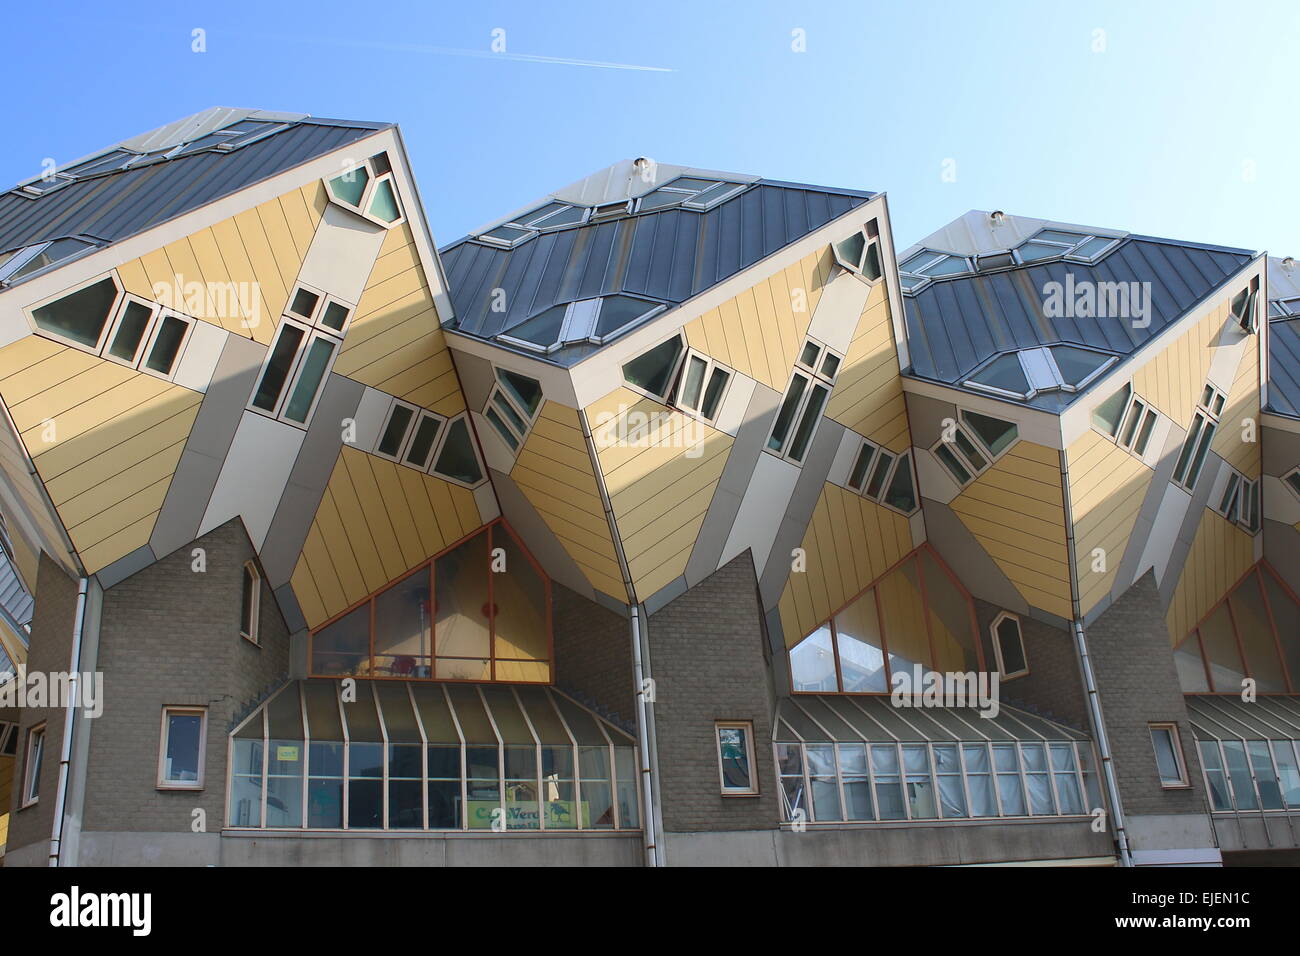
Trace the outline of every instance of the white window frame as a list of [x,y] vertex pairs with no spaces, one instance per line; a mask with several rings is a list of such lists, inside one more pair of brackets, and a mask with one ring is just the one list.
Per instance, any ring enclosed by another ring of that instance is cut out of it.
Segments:
[[[241,637],[259,647],[260,598],[262,578],[255,561],[249,560],[244,563],[241,572],[241,608],[240,633]],[[251,620],[246,631],[242,607],[244,579],[243,572],[250,572],[252,580],[250,602],[250,614]]]
[[[1248,334],[1254,334],[1258,332],[1259,322],[1258,300],[1259,296],[1258,282],[1256,278],[1230,301],[1230,312],[1240,329]],[[1240,300],[1241,306],[1237,305]]]
[[[1070,261],[1085,263],[1095,263],[1111,251],[1121,242],[1123,237],[1116,237],[1081,233],[1068,229],[1049,226],[1045,226],[1034,235],[1029,237],[1020,243],[1012,250],[1019,261],[1030,264],[1050,261],[1061,256]],[[1025,259],[1019,250],[1025,245],[1031,242],[1053,246],[1061,251],[1049,256],[1043,256],[1032,259]],[[1111,240],[1100,251],[1090,256],[1081,255],[1075,251],[1094,239]],[[1077,241],[1068,244],[1062,240],[1039,238],[1048,232],[1061,233],[1078,237]]]
[[1261,481],[1250,479],[1234,468],[1229,467],[1227,481],[1223,491],[1211,505],[1213,510],[1252,536],[1261,529],[1250,518],[1258,512],[1262,521]]
[[[1018,615],[1005,611],[1001,611],[990,624],[989,631],[998,672],[1001,680],[1009,680],[1028,675],[1030,671],[1028,663],[1028,656],[1024,646],[1023,627],[1021,619]],[[1002,622],[1007,620],[1015,621],[1016,627],[1016,639],[1020,646],[1021,659],[1025,662],[1023,668],[1013,673],[1009,673],[1006,668],[1003,656],[999,628]]]
[[[208,716],[207,707],[190,705],[165,705],[162,709],[157,769],[156,790],[185,790],[192,791],[204,789]],[[200,715],[201,719],[198,739],[197,772],[198,779],[194,781],[172,781],[165,778],[166,757],[169,734],[168,718],[172,714]]]
[[[623,386],[635,393],[661,404],[668,404],[670,398],[673,394],[687,355],[691,349],[682,331],[677,331],[620,363],[620,374]],[[663,394],[656,394],[628,380],[623,370],[624,366],[653,351],[673,339],[679,340],[681,346],[667,380],[667,386]]]
[[[842,353],[811,337],[806,337],[795,359],[795,368],[789,377],[764,447],[764,451],[800,466],[804,461],[790,456],[791,446],[807,411],[815,387],[820,386],[826,389],[827,396],[810,431],[804,457],[814,441],[832,394],[835,382],[844,365],[845,357]],[[806,382],[779,449],[771,447],[770,443],[782,408],[793,384],[796,376],[804,378]],[[829,376],[822,371],[827,355],[837,358],[836,371]],[[803,355],[810,344],[819,349],[811,365],[803,361]]]
[[[446,435],[451,419],[406,401],[394,397],[390,402],[389,409],[383,418],[374,440],[371,451],[376,456],[423,473],[432,473],[432,468]],[[439,430],[430,451],[428,458],[422,466],[406,460],[419,429],[421,422],[427,418],[437,420],[439,424]],[[412,414],[403,431],[396,455],[391,455],[381,450],[380,445],[392,417],[399,407],[410,410]]]
[[[974,271],[970,257],[931,249],[926,247],[908,256],[904,262],[910,262],[922,256],[929,256],[921,266],[907,269],[901,261],[898,267],[904,291],[911,294],[918,292],[935,280],[956,277],[970,274]],[[935,276],[924,274],[924,271],[942,263],[948,259],[960,259],[965,266],[962,271]]]
[[1300,465],[1292,469],[1281,477],[1281,481],[1284,486],[1300,500]]
[[[566,310],[555,342],[546,346],[512,336],[506,331],[495,335],[496,340],[530,352],[547,355],[571,345],[585,343],[603,345],[630,329],[638,326],[666,309],[667,305],[661,301],[625,292],[614,292],[607,296],[591,297],[570,302],[565,305]],[[618,328],[599,336],[594,333],[606,299],[615,295],[644,302],[649,306],[647,310]],[[557,303],[528,317],[520,325],[562,304]]]
[[587,222],[605,221],[630,214],[632,207],[632,199],[599,203],[592,205],[589,209]]
[[[303,283],[295,283],[286,302],[285,308],[258,373],[246,407],[250,410],[305,430],[310,424],[341,350],[345,334],[350,327],[357,306],[348,301]],[[298,346],[285,381],[272,411],[253,405],[260,384],[270,363],[283,328],[287,324],[304,331],[304,336]],[[334,346],[313,399],[302,422],[287,418],[284,413],[288,398],[293,394],[303,370],[304,360],[316,338],[326,338]],[[312,316],[304,317],[291,310],[298,291],[304,289],[318,297]],[[328,303],[335,303],[348,310],[342,329],[336,330],[322,323]]]
[[[1160,777],[1161,788],[1167,790],[1189,789],[1190,785],[1188,773],[1182,750],[1180,732],[1176,722],[1148,722],[1149,733],[1154,754],[1156,753],[1155,734],[1157,730],[1168,732],[1171,746],[1180,776],[1179,782],[1169,783]],[[1156,762],[1157,775],[1160,775],[1158,758]]]
[[40,763],[43,768],[45,757],[46,735],[47,725],[44,721],[28,729],[24,752],[23,773],[19,809],[35,805],[39,802],[40,790],[40,768],[33,767],[33,753],[37,741],[40,740]]
[[[1155,434],[1162,416],[1156,407],[1130,389],[1129,398],[1119,419],[1119,424],[1113,436],[1106,436],[1110,441],[1139,459],[1145,461],[1149,450],[1149,446],[1137,447],[1143,432],[1143,425],[1149,416],[1153,419],[1153,425],[1147,435],[1148,443]],[[1131,422],[1134,426],[1126,444],[1125,435]]]
[[[1118,362],[1118,357],[1099,349],[1062,342],[1044,346],[1036,346],[1009,352],[1002,352],[981,363],[972,375],[963,382],[963,386],[992,394],[1028,402],[1042,392],[1061,391],[1072,393],[1081,392],[1106,371]],[[1104,356],[1106,360],[1092,372],[1076,384],[1066,382],[1051,351],[1057,345],[1067,346]],[[1029,389],[1023,394],[976,381],[974,376],[1008,354],[1014,355],[1019,363]]]
[[[1018,427],[1015,422],[1006,422],[1017,430],[1017,437],[999,452],[995,454],[964,417],[969,413],[966,409],[959,409],[955,427],[953,440],[949,440],[941,433],[940,437],[929,449],[939,462],[960,487],[964,487],[986,471],[997,461],[1008,453],[1018,440]],[[970,476],[966,481],[962,481],[939,455],[937,451],[941,447],[946,447]],[[983,466],[978,466],[972,461],[969,453],[963,450],[956,440],[958,431],[984,460]],[[992,418],[996,416],[984,416]]]
[[[728,393],[737,374],[735,370],[699,350],[688,347],[676,369],[676,379],[669,390],[669,405],[681,412],[706,423],[713,424],[721,414]],[[683,403],[682,392],[684,391],[691,357],[698,358],[705,363],[701,386],[700,405],[702,406],[712,377],[716,369],[726,374],[727,378],[719,397],[715,414],[710,417],[705,416],[700,408],[693,408]]]
[[[751,797],[760,795],[759,784],[759,776],[755,762],[755,754],[753,721],[737,720],[719,720],[714,722],[714,740],[718,764],[720,795],[724,797]],[[746,762],[749,778],[749,787],[744,789],[727,788],[722,753],[722,746],[719,732],[724,729],[739,729],[744,732],[746,748]]]
[[[407,221],[407,207],[401,191],[398,187],[391,157],[386,157],[389,168],[380,173],[373,156],[361,162],[352,164],[322,178],[328,201],[386,229],[392,229]],[[330,185],[331,181],[364,167],[368,178],[362,195],[357,205],[353,206],[336,196]],[[400,214],[394,221],[388,222],[367,212],[379,183],[386,180],[390,182]]]
[[[880,446],[866,439],[862,439],[857,452],[854,456],[844,483],[847,488],[865,497],[865,489],[869,481],[876,462],[876,457],[880,451]],[[869,448],[870,452],[859,483],[855,484],[853,480],[853,476],[858,464]]]
[[[705,211],[733,197],[748,188],[748,184],[683,173],[672,180],[657,187],[636,200],[636,212],[652,212],[680,207],[701,211]],[[680,194],[683,198],[675,204],[667,203],[657,205],[647,211],[644,207],[645,197],[656,193]],[[723,185],[732,185],[732,189],[723,192],[706,202],[698,202],[694,198]],[[703,187],[680,187],[672,185],[683,179],[696,179],[709,183]]]
[[[308,327],[307,334],[299,346],[290,375],[284,388],[278,398],[275,418],[293,426],[305,429],[310,425],[316,408],[325,389],[334,364],[341,349],[341,341],[337,336]],[[290,398],[296,389],[300,378],[305,368],[305,358],[311,348],[312,343],[318,339],[324,339],[334,346],[331,354],[304,418],[302,422],[286,417],[286,407]],[[299,322],[291,323],[301,326]]]
[[[123,283],[115,271],[110,271],[87,279],[31,305],[24,308],[24,312],[32,333],[89,354],[101,355],[108,339],[108,332],[113,324],[122,300],[124,289]],[[43,328],[37,324],[34,315],[35,311],[100,282],[110,278],[118,292],[111,307],[96,344],[93,348],[55,331]]]
[[[174,380],[175,375],[181,364],[196,323],[195,319],[169,308],[160,308],[151,319],[151,325],[146,331],[146,338],[137,360],[135,368],[146,374],[169,381]],[[167,318],[173,318],[183,322],[186,327],[172,365],[166,373],[148,368],[146,363]],[[111,338],[105,341],[105,350]]]
[[[859,262],[851,263],[842,255],[840,246],[852,239],[854,234],[831,244],[833,256],[838,264],[870,285],[874,286],[884,279],[885,264],[879,238],[878,226],[875,226],[877,235],[873,236],[868,228],[869,223],[877,223],[874,219],[861,225],[859,232],[865,240]],[[874,246],[880,275],[873,279],[863,271]]]
[[[503,428],[516,439],[516,444],[511,450],[514,455],[521,450],[532,430],[534,418],[511,397],[506,389],[498,382],[494,382],[482,411],[484,418],[496,429]],[[520,433],[513,421],[501,412],[495,401],[497,397],[524,422],[524,429]],[[492,411],[496,421],[487,414]],[[499,420],[500,426],[496,425]]]
[[[1172,482],[1189,492],[1193,491],[1202,471],[1209,452],[1209,446],[1213,439],[1213,434],[1206,436],[1210,427],[1216,435],[1220,424],[1220,415],[1226,407],[1227,395],[1212,384],[1207,382],[1177,457]],[[1183,473],[1179,475],[1179,466],[1184,454],[1188,455]],[[1193,438],[1193,429],[1199,418],[1201,425],[1195,429],[1195,446],[1188,447]],[[1205,445],[1205,453],[1201,454],[1199,449]],[[1195,463],[1199,456],[1199,465]]]

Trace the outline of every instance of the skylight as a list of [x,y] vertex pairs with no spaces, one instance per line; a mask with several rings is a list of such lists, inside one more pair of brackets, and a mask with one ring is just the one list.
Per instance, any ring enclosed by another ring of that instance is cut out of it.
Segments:
[[926,249],[911,256],[899,265],[901,285],[905,291],[914,291],[926,284],[933,278],[967,274],[973,270],[969,258],[935,250]]
[[979,272],[988,272],[1051,259],[1063,258],[1067,261],[1093,263],[1116,246],[1123,238],[1045,228],[1013,249],[989,251],[970,257],[929,249],[925,249],[910,256],[899,265],[900,282],[904,292],[916,293],[933,280]]
[[1047,228],[1042,230],[1033,237],[1017,247],[1016,251],[1021,262],[1030,262],[1059,257],[1064,257],[1077,261],[1093,262],[1120,241],[1113,237],[1106,237]]
[[33,244],[6,254],[0,254],[0,285],[6,285],[28,277],[56,263],[97,247],[97,242],[75,237],[64,237],[58,239]]
[[555,228],[579,224],[587,220],[589,213],[587,208],[560,201],[551,201],[529,211],[508,222],[497,226],[478,235],[478,239],[493,245],[511,248],[545,231]]
[[581,343],[601,345],[666,308],[663,302],[622,294],[615,294],[599,298],[584,299],[547,308],[497,336],[500,341],[537,352],[550,353],[566,346]]
[[744,190],[745,184],[693,177],[683,176],[673,180],[638,199],[637,212],[643,212],[678,205],[697,210],[707,210]]
[[1078,392],[1118,360],[1114,355],[1070,345],[1059,344],[1050,346],[1030,348],[998,355],[965,381],[966,386],[997,395],[1028,401],[1039,393],[1053,391]]

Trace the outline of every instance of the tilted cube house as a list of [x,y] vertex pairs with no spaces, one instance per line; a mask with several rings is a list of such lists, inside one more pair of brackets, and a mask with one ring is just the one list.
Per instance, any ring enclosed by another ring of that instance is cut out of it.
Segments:
[[895,251],[885,195],[637,160],[618,162],[436,249],[397,126],[216,107],[56,169],[0,195],[0,842],[4,864],[650,864],[1295,863],[1300,764],[1300,270],[1290,258],[994,212],[972,211],[908,250]]

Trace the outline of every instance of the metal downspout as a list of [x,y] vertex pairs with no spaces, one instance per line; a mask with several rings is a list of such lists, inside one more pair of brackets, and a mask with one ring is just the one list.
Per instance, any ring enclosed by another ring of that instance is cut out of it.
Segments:
[[1071,577],[1072,631],[1085,690],[1089,720],[1100,758],[1101,770],[1109,802],[1122,866],[1132,867],[1133,863],[1128,843],[1123,810],[1098,691],[1083,623],[1077,588],[1078,573],[1069,486],[1066,454],[1063,449],[1059,454],[1065,521],[1067,558]]
[[59,866],[68,791],[68,781],[73,741],[74,722],[79,699],[81,652],[89,579],[83,576],[79,581],[71,655],[71,670],[67,686],[68,692],[60,756],[58,781],[55,799],[55,812],[50,843],[49,866],[55,867]]
[[630,612],[630,629],[637,703],[636,712],[640,760],[641,789],[643,810],[642,815],[646,865],[656,867],[664,865],[662,845],[657,836],[661,831],[659,809],[654,797],[654,774],[651,761],[653,718],[644,692],[648,661],[644,661],[642,646],[643,629],[641,620],[644,610],[638,603],[625,554],[621,542],[608,493],[585,411],[578,409],[579,420],[626,591]]

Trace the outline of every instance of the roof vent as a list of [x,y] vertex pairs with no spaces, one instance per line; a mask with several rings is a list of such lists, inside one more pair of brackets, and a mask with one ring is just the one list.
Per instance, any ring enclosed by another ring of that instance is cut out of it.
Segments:
[[1296,260],[1292,257],[1289,256],[1282,259],[1281,264],[1284,270],[1289,272],[1295,270]]
[[1001,210],[995,210],[989,215],[990,223],[994,226],[1000,226],[1006,223],[1006,214]]

